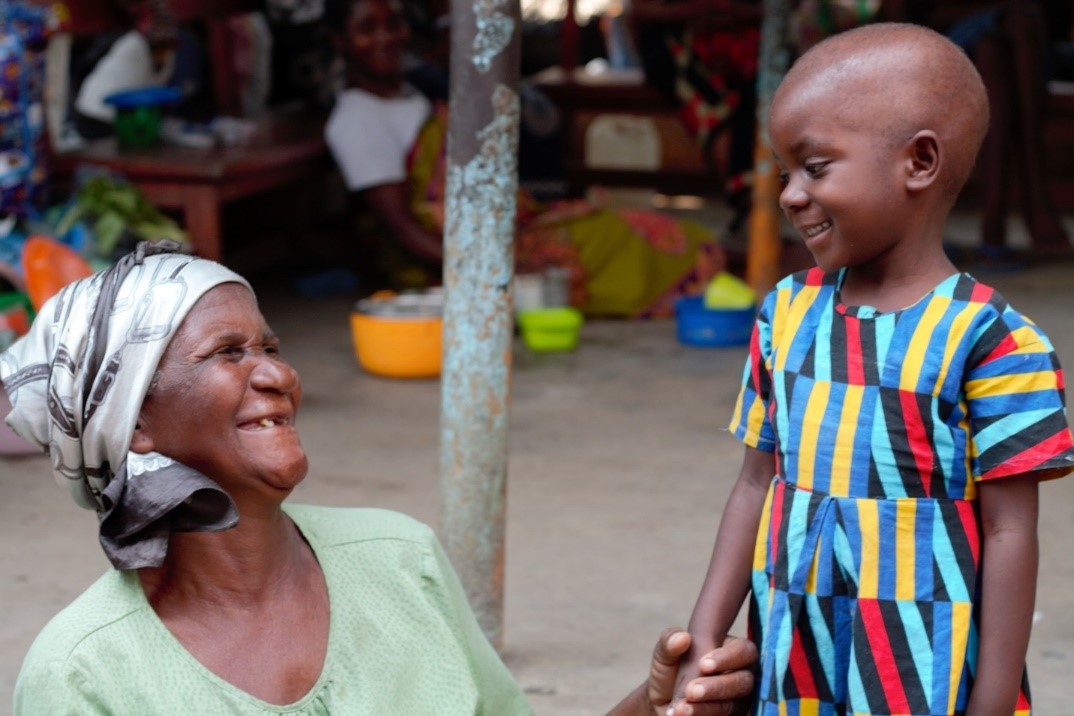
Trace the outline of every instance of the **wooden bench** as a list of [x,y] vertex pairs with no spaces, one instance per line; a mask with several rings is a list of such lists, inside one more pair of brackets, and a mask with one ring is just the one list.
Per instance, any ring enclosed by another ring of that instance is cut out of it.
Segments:
[[[58,154],[52,158],[52,170],[60,176],[69,175],[80,164],[103,166],[122,175],[144,193],[149,201],[164,209],[178,210],[197,255],[220,261],[224,256],[221,216],[225,203],[286,186],[321,179],[333,166],[323,136],[324,119],[295,115],[275,115],[259,120],[250,138],[238,145],[202,149],[164,144],[152,148],[121,148],[113,138],[94,141],[79,149]],[[234,84],[224,59],[229,53],[228,35],[220,22],[230,14],[255,10],[261,5],[255,0],[167,0],[178,21],[205,23],[217,106],[224,112],[235,110]],[[69,0],[75,34],[104,31],[115,18],[102,21],[102,0]]]

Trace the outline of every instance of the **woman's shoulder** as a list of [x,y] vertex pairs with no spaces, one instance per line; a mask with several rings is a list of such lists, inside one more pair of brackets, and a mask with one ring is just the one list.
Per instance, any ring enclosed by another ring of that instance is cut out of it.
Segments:
[[421,521],[399,512],[376,508],[362,508],[332,507],[289,503],[283,508],[299,527],[301,531],[322,546],[335,546],[363,542],[393,540],[425,545],[435,540],[432,529]]
[[115,570],[110,570],[52,618],[37,636],[26,657],[23,669],[33,668],[34,665],[64,663],[76,652],[95,649],[102,636],[114,633],[132,619],[136,619],[146,606],[144,600],[139,598],[140,590],[131,580],[131,575]]

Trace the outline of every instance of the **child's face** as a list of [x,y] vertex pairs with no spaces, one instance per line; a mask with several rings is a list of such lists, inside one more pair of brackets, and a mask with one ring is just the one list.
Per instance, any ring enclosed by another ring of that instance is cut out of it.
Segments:
[[[770,140],[782,173],[783,187],[779,204],[820,267],[826,270],[865,265],[889,252],[900,241],[908,210],[900,148],[893,147],[876,125],[886,119],[892,107],[848,106],[844,93],[811,85],[783,87],[773,102],[769,124]],[[853,114],[853,122],[846,121],[848,112]]]
[[352,6],[345,30],[345,52],[349,65],[361,74],[380,81],[401,79],[403,71],[402,63],[404,50],[409,39],[409,32],[400,3],[396,0],[357,0]]

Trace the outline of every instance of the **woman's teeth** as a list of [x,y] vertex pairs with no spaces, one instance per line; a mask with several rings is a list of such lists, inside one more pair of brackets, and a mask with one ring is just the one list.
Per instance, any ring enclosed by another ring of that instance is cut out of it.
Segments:
[[821,224],[805,229],[804,233],[809,238],[814,237],[831,227],[832,223],[829,219]]
[[273,427],[275,424],[275,420],[267,418],[262,418],[259,422],[260,427]]

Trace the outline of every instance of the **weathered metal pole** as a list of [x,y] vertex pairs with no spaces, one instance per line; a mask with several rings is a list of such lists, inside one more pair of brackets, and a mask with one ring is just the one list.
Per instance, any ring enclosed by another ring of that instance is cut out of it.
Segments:
[[757,134],[754,159],[752,206],[748,225],[747,280],[759,295],[763,296],[779,280],[781,247],[780,239],[779,170],[772,157],[767,130],[767,118],[771,100],[789,65],[789,52],[786,41],[791,0],[765,0],[758,68]]
[[441,526],[443,542],[485,634],[497,648],[502,644],[503,586],[509,388],[512,332],[511,291],[513,276],[513,243],[516,208],[519,113],[520,17],[519,0],[452,0],[452,32],[444,275],[445,290],[440,452]]

